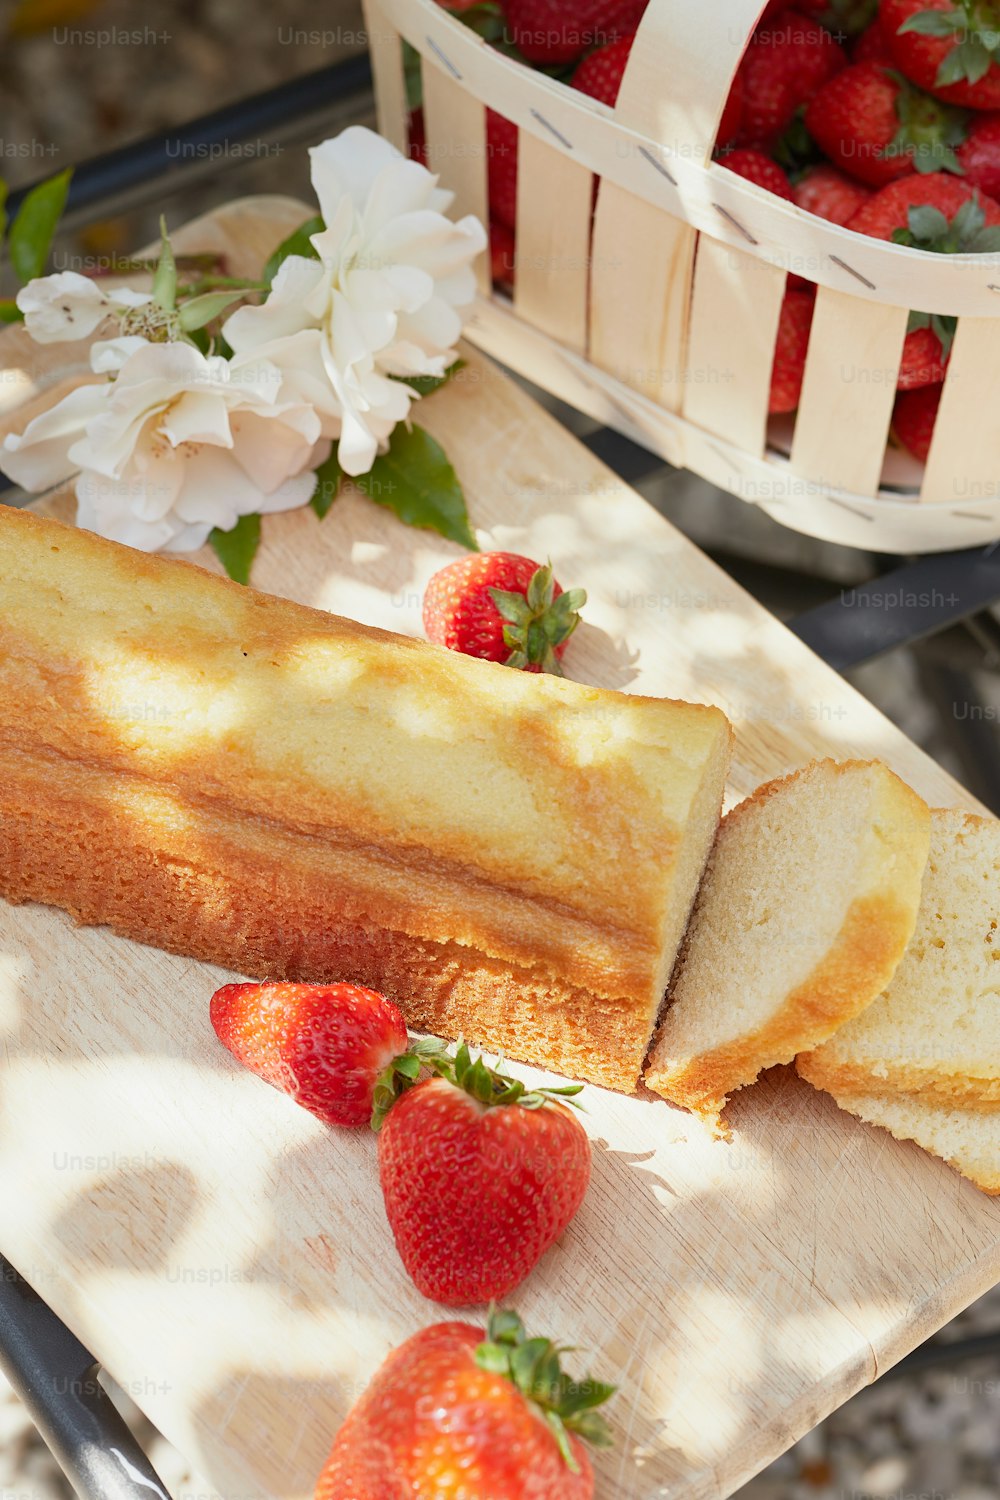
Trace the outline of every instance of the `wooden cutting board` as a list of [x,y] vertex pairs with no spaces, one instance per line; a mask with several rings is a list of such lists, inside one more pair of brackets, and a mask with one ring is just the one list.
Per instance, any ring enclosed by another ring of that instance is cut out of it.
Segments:
[[[223,972],[81,928],[56,911],[0,905],[0,1015],[6,1056],[0,1080],[1,1247],[222,1496],[306,1500],[339,1422],[389,1349],[445,1312],[416,1295],[398,1265],[377,1187],[374,1137],[333,1132],[234,1065],[210,1032],[206,1005]],[[619,1443],[597,1461],[601,1500],[689,1499],[726,1494],[1000,1277],[1000,1205],[918,1150],[862,1125],[785,1070],[776,1070],[732,1108],[733,1141],[712,1142],[694,1120],[659,1100],[588,1090],[586,1124],[594,1145],[594,1184],[576,1220],[515,1298],[529,1325],[592,1352],[586,1363],[621,1387],[611,1409]],[[420,413],[458,467],[481,543],[554,558],[564,583],[586,585],[591,601],[565,661],[570,676],[601,685],[721,704],[739,730],[729,800],[819,754],[882,756],[933,803],[977,806],[969,795],[481,356],[469,352],[467,368]],[[431,573],[459,549],[407,528],[361,495],[345,493],[322,524],[309,510],[268,519],[253,581],[264,589],[403,632],[420,633],[420,595]],[[186,230],[183,246],[224,245],[238,273],[252,270],[304,212],[286,199],[237,204]],[[66,349],[38,351],[15,329],[0,344],[9,390],[31,399],[67,373]]]

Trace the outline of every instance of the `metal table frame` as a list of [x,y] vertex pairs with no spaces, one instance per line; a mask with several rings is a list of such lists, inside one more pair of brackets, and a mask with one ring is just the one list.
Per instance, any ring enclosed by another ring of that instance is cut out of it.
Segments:
[[[168,1500],[167,1492],[99,1380],[99,1364],[20,1274],[0,1255],[0,1366],[72,1484],[85,1500]],[[247,141],[269,132],[271,140],[300,140],[327,132],[372,109],[370,59],[360,54],[207,115],[160,136],[153,136],[81,164],[75,171],[64,221],[69,228],[109,212],[118,213],[203,181],[219,169],[211,147]],[[849,606],[843,593],[806,610],[787,623],[796,634],[838,671],[845,671],[905,645],[911,645],[961,622],[980,622],[980,630],[997,649],[1000,629],[987,609],[1000,599],[1000,543],[985,548],[921,557],[915,560],[884,559],[879,576],[852,589]],[[890,1379],[926,1366],[1000,1354],[1000,1334],[924,1345],[882,1377]],[[627,481],[635,482],[662,466],[657,458],[607,428],[583,440]],[[990,769],[991,800],[1000,811],[1000,778]],[[27,188],[11,194],[8,210],[15,214]],[[901,601],[892,611],[884,607],[887,592]],[[0,475],[0,491],[10,487]]]

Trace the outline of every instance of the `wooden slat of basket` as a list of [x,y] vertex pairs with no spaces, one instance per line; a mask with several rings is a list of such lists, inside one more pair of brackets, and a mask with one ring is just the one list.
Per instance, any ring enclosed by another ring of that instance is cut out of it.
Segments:
[[587,340],[589,252],[594,180],[589,170],[566,158],[556,149],[526,132],[519,133],[518,163],[515,309],[520,316],[573,349],[584,351]]
[[[472,214],[486,226],[489,220],[486,157],[486,107],[448,73],[425,58],[422,65],[423,106],[426,132],[428,166],[442,176],[442,182],[456,194],[451,214],[456,218]],[[490,258],[488,252],[477,257],[475,269],[480,290],[489,291],[491,287]]]
[[907,318],[906,308],[873,304],[841,292],[820,287],[817,296],[804,380],[791,453],[792,471],[814,483],[867,495],[877,492],[884,457]]
[[650,0],[632,47],[616,105],[616,118],[679,156],[702,163],[710,161],[721,116],[731,84],[747,42],[762,10],[762,0],[729,0],[710,17],[702,0]]
[[599,187],[592,249],[590,355],[594,363],[632,388],[642,392],[673,412],[681,406],[690,284],[696,235],[689,226],[604,178]]
[[1000,326],[994,319],[959,319],[920,496],[921,501],[970,505],[987,500],[995,502],[1000,492],[1000,422],[996,414],[996,394],[1000,386]]
[[759,457],[765,449],[771,367],[786,276],[777,268],[705,236],[698,237],[689,332],[687,373],[684,385],[683,414],[689,420]]
[[403,62],[402,38],[375,0],[363,0],[363,9],[373,71],[379,132],[405,154],[408,146],[408,110]]

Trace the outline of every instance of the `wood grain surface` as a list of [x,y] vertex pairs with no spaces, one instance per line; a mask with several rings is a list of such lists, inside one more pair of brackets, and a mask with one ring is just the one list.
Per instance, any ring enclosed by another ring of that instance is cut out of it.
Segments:
[[[386,1353],[416,1328],[449,1315],[416,1295],[397,1262],[376,1182],[376,1141],[367,1133],[334,1133],[235,1065],[212,1036],[206,1006],[222,972],[71,924],[60,912],[0,905],[0,1012],[5,1052],[0,1084],[0,1179],[4,1187],[0,1246],[226,1500],[307,1500],[335,1429]],[[776,1070],[733,1106],[734,1140],[720,1143],[662,1100],[587,1090],[586,1126],[594,1144],[594,1184],[578,1217],[515,1298],[529,1324],[589,1351],[587,1363],[621,1386],[611,1409],[618,1446],[597,1460],[600,1500],[723,1496],[1000,1277],[1000,1206],[921,1151],[855,1121],[786,1070]],[[480,543],[554,558],[561,581],[588,587],[586,617],[565,658],[570,676],[606,686],[721,704],[738,729],[729,801],[818,754],[881,756],[935,804],[977,805],[966,792],[476,352],[464,370],[419,413],[457,464]],[[321,524],[309,510],[267,519],[253,582],[264,589],[403,632],[419,633],[421,593],[431,573],[459,550],[348,491]],[[254,200],[190,227],[182,244],[226,243],[237,273],[254,266],[303,214],[287,200]],[[24,397],[58,374],[30,369],[31,351],[16,330],[0,343],[0,366],[25,368]],[[65,498],[38,507],[71,516]]]

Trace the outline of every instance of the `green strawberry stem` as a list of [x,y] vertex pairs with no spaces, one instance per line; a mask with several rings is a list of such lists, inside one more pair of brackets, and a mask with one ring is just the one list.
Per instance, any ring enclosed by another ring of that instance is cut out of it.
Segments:
[[912,86],[902,74],[892,69],[884,70],[899,87],[894,106],[900,124],[893,139],[881,154],[886,157],[902,156],[912,152],[913,166],[918,173],[926,173],[946,170],[958,175],[965,175],[953,148],[963,142],[967,133],[968,112],[944,104]]
[[552,675],[563,675],[556,651],[575,631],[580,621],[579,611],[586,602],[586,590],[571,589],[554,598],[554,571],[550,562],[534,572],[526,593],[489,588],[488,592],[504,622],[503,641],[512,651],[505,664],[522,669],[535,664]]
[[943,87],[962,81],[974,84],[984,77],[992,65],[1000,60],[1000,21],[995,6],[981,4],[979,0],[958,0],[950,11],[931,10],[915,13],[899,26],[898,34],[912,33],[940,39],[953,39],[955,44],[942,60],[936,74],[935,86]]
[[465,1042],[460,1042],[453,1057],[440,1039],[429,1037],[414,1042],[410,1049],[393,1060],[377,1080],[373,1096],[372,1129],[377,1132],[396,1100],[419,1080],[423,1070],[427,1069],[466,1092],[480,1103],[489,1107],[516,1105],[528,1109],[537,1109],[551,1102],[562,1102],[581,1108],[575,1096],[582,1092],[583,1085],[543,1086],[532,1089],[503,1071],[503,1059],[499,1057],[496,1067],[490,1067],[481,1055],[473,1059]]
[[614,1443],[607,1422],[597,1408],[607,1402],[616,1390],[615,1386],[587,1378],[581,1381],[573,1380],[561,1370],[560,1355],[573,1351],[567,1346],[557,1346],[547,1338],[528,1338],[520,1317],[512,1310],[500,1310],[491,1304],[486,1339],[476,1348],[475,1359],[481,1369],[507,1377],[538,1411],[552,1432],[567,1466],[573,1473],[580,1472],[568,1438],[572,1432],[596,1447],[609,1447]]
[[[891,237],[894,243],[938,254],[995,252],[1000,249],[1000,226],[986,226],[978,195],[974,193],[959,208],[950,222],[941,210],[931,205],[914,205],[908,209],[908,227],[894,230]],[[907,333],[928,326],[940,341],[944,359],[949,356],[957,327],[957,316],[913,311],[908,318]]]

